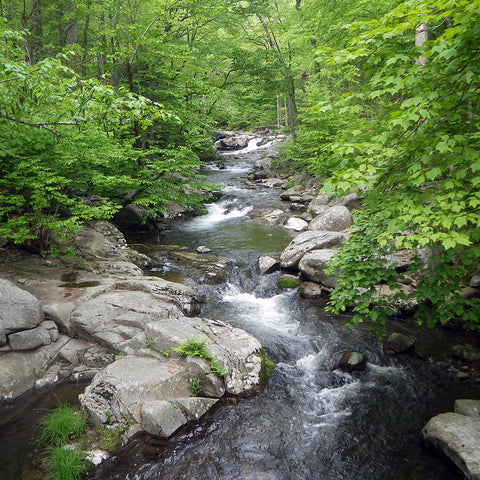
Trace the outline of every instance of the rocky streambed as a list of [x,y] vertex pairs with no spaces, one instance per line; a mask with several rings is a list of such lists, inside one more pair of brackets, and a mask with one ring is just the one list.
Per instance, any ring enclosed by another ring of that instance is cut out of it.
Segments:
[[[203,298],[191,287],[143,274],[151,262],[148,258],[128,248],[122,234],[108,222],[99,222],[77,234],[76,246],[82,254],[68,261],[42,257],[12,250],[4,251],[0,289],[0,400],[4,403],[11,403],[33,389],[40,389],[65,381],[90,382],[81,398],[81,405],[94,422],[107,428],[122,428],[125,432],[125,441],[140,430],[166,438],[190,421],[197,420],[226,394],[241,395],[254,393],[265,380],[265,357],[259,342],[246,332],[219,321],[196,317]],[[212,373],[210,362],[206,358],[176,355],[173,349],[189,338],[203,342],[222,375]],[[201,386],[201,396],[194,394],[189,386],[193,380]]]

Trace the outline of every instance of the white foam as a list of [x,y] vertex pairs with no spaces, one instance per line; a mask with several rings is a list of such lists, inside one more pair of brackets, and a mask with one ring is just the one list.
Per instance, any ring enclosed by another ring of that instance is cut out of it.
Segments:
[[237,307],[239,311],[238,315],[245,321],[258,326],[260,325],[285,334],[291,334],[297,331],[299,325],[298,321],[293,320],[284,307],[283,303],[286,299],[286,294],[282,294],[267,298],[256,297],[253,293],[237,292],[232,291],[224,295],[223,300]]
[[233,208],[229,209],[225,207],[225,204],[220,203],[206,204],[207,212],[206,214],[195,218],[185,224],[185,228],[191,231],[197,231],[207,229],[219,223],[233,219],[247,216],[249,212],[253,209],[253,206],[249,205],[237,208]]

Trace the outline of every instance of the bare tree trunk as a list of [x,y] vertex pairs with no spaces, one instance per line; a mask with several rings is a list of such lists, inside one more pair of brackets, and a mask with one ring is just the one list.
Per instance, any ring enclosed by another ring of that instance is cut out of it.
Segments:
[[286,76],[286,93],[287,125],[291,132],[293,137],[295,137],[295,129],[296,131],[298,112],[296,102],[294,82],[293,78],[290,76]]
[[99,32],[98,39],[100,46],[99,51],[97,54],[97,61],[98,77],[101,78],[105,75],[105,65],[106,61],[104,52],[106,47],[106,37],[104,33],[102,33],[105,27],[105,20],[104,15],[105,14],[101,13],[98,20],[98,24]]
[[[67,28],[67,39],[66,37],[67,44],[74,44],[78,43],[78,35],[77,20],[73,19],[68,21]],[[71,12],[73,9],[73,3],[69,2],[67,6],[67,12]]]
[[[417,26],[415,32],[415,47],[421,47],[428,39],[428,26],[426,23],[422,23]],[[415,63],[419,65],[423,68],[427,62],[427,58],[423,56],[416,58]]]

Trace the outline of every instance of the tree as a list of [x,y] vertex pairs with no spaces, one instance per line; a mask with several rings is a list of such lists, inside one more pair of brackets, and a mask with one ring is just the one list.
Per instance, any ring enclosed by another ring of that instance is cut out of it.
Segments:
[[[333,150],[339,164],[353,166],[337,172],[326,185],[326,192],[344,193],[352,188],[361,189],[365,197],[365,208],[358,216],[356,229],[343,249],[331,264],[331,271],[342,272],[329,308],[333,312],[344,311],[350,303],[355,305],[353,323],[369,318],[374,328],[383,330],[386,317],[391,313],[390,300],[378,295],[375,285],[384,282],[395,292],[394,300],[416,300],[420,304],[415,315],[418,321],[425,321],[430,325],[460,318],[469,328],[480,329],[478,318],[479,299],[464,298],[459,292],[480,260],[480,217],[477,212],[480,202],[480,183],[479,124],[477,113],[480,103],[480,74],[479,57],[480,11],[478,1],[425,0],[404,2],[381,19],[370,23],[367,30],[354,40],[352,46],[337,57],[347,61],[362,61],[362,72],[368,79],[364,90],[347,95],[335,104],[339,111],[353,112],[361,105],[370,105],[378,112],[364,128],[348,132],[352,140],[339,142]],[[405,273],[381,268],[386,263],[385,255],[396,249],[409,250],[413,261]],[[416,49],[413,41],[415,29],[420,23],[428,24],[431,38]],[[416,290],[409,295],[401,291],[401,285],[408,278],[416,283]],[[423,56],[426,62],[414,62]]]
[[161,105],[122,89],[114,89],[93,79],[82,79],[69,68],[62,64],[63,57],[45,59],[33,65],[24,62],[23,35],[0,24],[0,126],[2,133],[0,140],[0,236],[19,244],[39,241],[39,248],[45,248],[53,241],[67,238],[87,220],[109,218],[125,203],[135,203],[159,212],[172,200],[199,206],[201,198],[187,193],[199,190],[202,186],[195,181],[195,171],[200,165],[199,159],[178,147],[173,153],[159,148],[143,149],[136,148],[137,140],[134,133],[144,131],[155,123],[167,129],[178,123],[178,118],[164,110]]

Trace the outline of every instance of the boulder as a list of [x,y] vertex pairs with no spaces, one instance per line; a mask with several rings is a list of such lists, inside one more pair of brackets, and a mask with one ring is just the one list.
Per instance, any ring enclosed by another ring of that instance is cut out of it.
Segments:
[[331,199],[327,196],[324,194],[320,194],[320,195],[314,198],[310,203],[308,208],[308,212],[312,214],[312,216],[316,216],[320,214],[330,207],[328,205]]
[[210,253],[212,250],[206,246],[202,245],[197,247],[196,247],[195,251],[198,253],[203,254]]
[[160,437],[168,438],[180,428],[187,423],[187,419],[182,410],[170,402],[162,400],[143,402],[141,409],[142,426],[144,430],[153,435],[162,436]]
[[345,234],[337,232],[306,231],[301,233],[293,239],[281,255],[280,260],[282,268],[296,268],[298,265],[302,257],[308,252],[314,250],[326,249],[334,247],[342,243],[347,238]]
[[268,188],[279,188],[284,186],[286,182],[284,179],[278,178],[266,178],[261,180],[262,185]]
[[353,223],[350,212],[346,206],[335,206],[325,210],[312,220],[309,225],[309,230],[318,231],[329,231],[340,232],[350,227]]
[[383,346],[384,350],[388,353],[403,353],[409,351],[413,349],[416,341],[412,338],[402,334],[394,332],[385,340]]
[[222,138],[217,141],[217,146],[222,150],[238,150],[243,149],[247,147],[249,142],[252,137],[250,135],[243,134],[239,135],[236,135]]
[[138,228],[145,228],[145,220],[149,212],[149,211],[145,209],[134,204],[127,204],[115,214],[114,218],[115,224],[126,229],[132,229],[138,230]]
[[[197,419],[216,403],[225,391],[221,384],[221,380],[210,373],[206,360],[199,358],[154,358],[135,356],[128,356],[116,361],[97,374],[80,398],[82,406],[96,424],[112,427],[125,428],[128,424],[137,423],[147,432],[167,438],[191,419]],[[207,398],[193,398],[189,383],[194,380],[201,380],[202,392]]]
[[474,417],[480,419],[480,400],[468,399],[456,399],[454,406],[454,412],[471,417]]
[[145,327],[145,332],[148,343],[154,345],[157,351],[171,350],[187,338],[206,339],[206,345],[209,351],[214,355],[221,368],[228,372],[225,377],[225,389],[232,394],[243,394],[255,391],[261,382],[263,374],[261,360],[258,354],[261,349],[261,344],[253,337],[244,331],[219,321],[192,317],[184,317],[180,319],[166,319],[156,322],[151,322]]
[[23,330],[31,329],[36,327],[43,321],[43,314],[40,302],[30,293],[18,287],[9,281],[4,279],[0,279],[0,336]]
[[32,329],[14,333],[8,335],[8,341],[11,349],[15,351],[20,350],[33,350],[41,346],[45,346],[53,343],[48,330],[42,323],[40,325]]
[[287,229],[299,232],[307,230],[309,223],[304,220],[298,217],[290,217],[284,224],[283,226]]
[[34,387],[35,383],[49,367],[58,354],[61,349],[68,341],[68,337],[61,335],[57,341],[36,349],[27,351],[14,351],[0,356],[0,401],[10,401],[15,399]]
[[259,271],[262,275],[268,274],[280,269],[280,264],[279,260],[271,256],[267,255],[263,255],[258,258],[257,262],[257,266]]
[[306,281],[307,282],[302,282],[299,288],[299,292],[302,297],[309,298],[318,298],[322,297],[324,292],[322,288],[318,283]]
[[306,278],[310,280],[332,288],[335,286],[336,276],[327,276],[324,271],[327,267],[327,263],[334,255],[336,251],[332,249],[324,249],[322,250],[314,250],[306,253],[299,262],[298,268]]
[[172,302],[162,301],[153,297],[150,293],[139,291],[118,292],[106,293],[82,303],[73,313],[71,319],[71,329],[74,336],[99,343],[118,352],[131,353],[139,346],[136,337],[142,333],[147,323],[164,318],[178,318],[184,315],[179,307]]
[[423,437],[428,444],[436,448],[445,454],[463,473],[468,480],[480,480],[480,419],[452,412],[448,412],[433,417],[422,430]]
[[264,221],[269,224],[274,225],[278,225],[282,223],[286,217],[286,213],[282,210],[281,209],[277,209],[268,213],[263,216],[263,221]]
[[76,233],[75,239],[75,245],[84,256],[88,259],[105,259],[114,258],[119,261],[123,260],[127,261],[127,257],[124,251],[126,244],[119,243],[118,239],[114,238],[111,240],[103,233],[91,228],[85,228]]
[[358,352],[344,352],[341,356],[337,363],[336,367],[343,371],[347,372],[360,371],[364,370],[366,365],[366,358],[362,353]]

